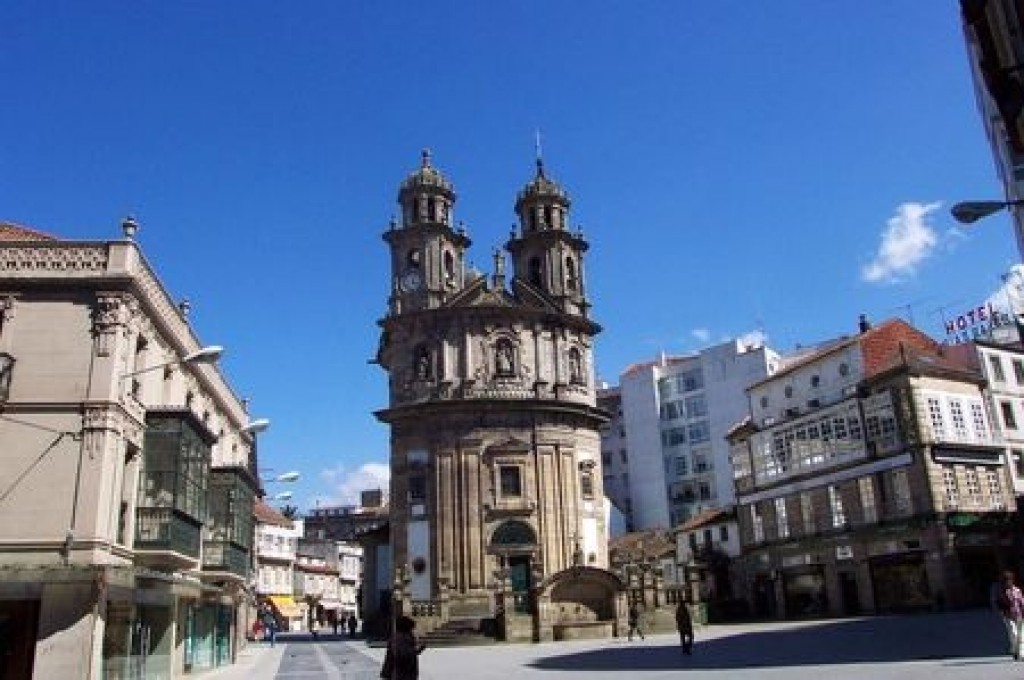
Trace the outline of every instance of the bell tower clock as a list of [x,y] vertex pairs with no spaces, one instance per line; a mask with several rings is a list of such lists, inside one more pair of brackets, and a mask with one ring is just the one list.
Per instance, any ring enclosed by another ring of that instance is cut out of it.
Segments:
[[465,281],[465,253],[471,242],[463,229],[452,229],[452,215],[456,196],[453,185],[432,165],[430,152],[424,149],[421,160],[421,167],[406,178],[400,186],[398,201],[401,211],[400,223],[393,220],[383,238],[389,244],[391,252],[392,292],[390,300],[391,312],[398,313],[439,307],[452,295],[463,288]]

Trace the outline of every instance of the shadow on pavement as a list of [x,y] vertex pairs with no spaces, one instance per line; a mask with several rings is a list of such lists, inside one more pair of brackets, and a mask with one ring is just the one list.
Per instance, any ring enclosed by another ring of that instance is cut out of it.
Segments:
[[744,630],[732,634],[720,628],[715,637],[701,640],[699,630],[693,656],[684,655],[677,644],[631,646],[615,645],[585,652],[546,657],[531,664],[534,668],[549,670],[607,671],[612,670],[719,669],[827,665],[961,659],[956,665],[1003,663],[1007,661],[1005,633],[995,615],[985,610],[930,615],[888,616],[809,623],[805,626],[761,632]]

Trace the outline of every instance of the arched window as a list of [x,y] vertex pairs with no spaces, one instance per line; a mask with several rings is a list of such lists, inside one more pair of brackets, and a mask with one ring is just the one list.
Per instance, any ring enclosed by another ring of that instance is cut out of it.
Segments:
[[574,259],[570,256],[567,256],[565,260],[566,280],[566,286],[569,291],[573,291],[577,290],[578,280],[575,263]]
[[436,206],[434,197],[427,197],[427,219],[430,221],[436,221],[437,217],[436,212]]
[[504,523],[496,530],[492,537],[491,541],[492,545],[528,545],[536,543],[536,535],[532,527],[524,522],[516,520],[512,520]]
[[447,283],[454,283],[455,275],[455,266],[454,257],[451,252],[446,250],[443,257],[444,274]]
[[528,263],[528,279],[531,284],[541,287],[542,285],[542,264],[539,257],[532,257]]
[[568,360],[569,382],[572,384],[584,384],[582,366],[582,361],[581,354],[578,348],[572,346],[568,353]]

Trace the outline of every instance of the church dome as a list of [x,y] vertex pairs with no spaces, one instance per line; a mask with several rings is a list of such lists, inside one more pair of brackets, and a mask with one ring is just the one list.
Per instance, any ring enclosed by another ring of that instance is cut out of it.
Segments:
[[567,207],[570,202],[568,194],[563,187],[546,176],[542,159],[537,159],[537,171],[534,179],[527,183],[517,196],[516,207],[517,212],[522,204],[545,204],[556,203]]
[[410,193],[442,193],[454,197],[454,188],[451,182],[445,178],[441,172],[431,165],[431,152],[425,148],[421,155],[421,166],[407,177],[400,185],[400,197]]

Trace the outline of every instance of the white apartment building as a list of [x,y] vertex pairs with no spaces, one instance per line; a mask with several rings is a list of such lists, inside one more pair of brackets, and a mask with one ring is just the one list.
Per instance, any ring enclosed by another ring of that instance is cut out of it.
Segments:
[[[621,375],[618,390],[619,405],[613,413],[613,420],[602,432],[602,458],[606,462],[605,477],[617,485],[608,493],[629,517],[633,531],[678,525],[705,510],[731,506],[735,500],[725,434],[749,410],[744,388],[774,372],[781,359],[778,354],[763,344],[731,340],[685,356],[661,357],[658,361],[632,365]],[[613,391],[607,391],[607,403],[614,404]]]
[[338,592],[341,614],[345,616],[352,614],[359,616],[358,605],[359,600],[358,595],[361,585],[363,566],[363,548],[355,542],[338,542],[339,587]]
[[289,520],[261,500],[255,503],[256,531],[256,593],[261,602],[270,604],[283,630],[301,630],[305,619],[304,610],[295,597],[294,580],[298,543],[303,534],[302,520]]
[[1004,345],[987,342],[976,342],[971,345],[975,350],[980,369],[987,380],[991,417],[995,427],[999,429],[1008,452],[1008,466],[1016,498],[1024,497],[1024,349],[1019,344]]

